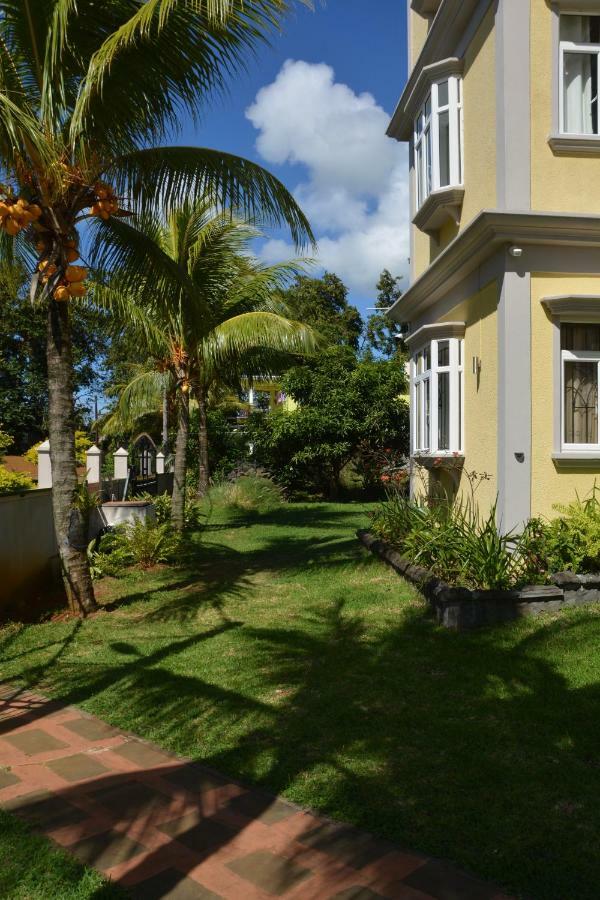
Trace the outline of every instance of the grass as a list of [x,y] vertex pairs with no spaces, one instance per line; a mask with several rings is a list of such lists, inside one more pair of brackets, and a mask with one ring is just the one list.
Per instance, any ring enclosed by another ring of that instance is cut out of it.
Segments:
[[113,884],[109,884],[100,874],[78,863],[75,859],[40,836],[32,834],[24,824],[0,810],[0,897],[12,900],[50,900],[56,898],[65,900],[125,900],[126,894]]
[[228,774],[267,786],[293,800],[428,853],[445,857],[520,894],[546,900],[597,898],[600,881],[600,687],[600,604],[469,635],[457,635],[436,627],[413,589],[359,547],[353,531],[366,523],[364,505],[294,504],[259,517],[215,510],[180,568],[165,568],[100,582],[102,599],[115,607],[84,622],[70,620],[6,627],[0,634],[0,677],[36,688]]

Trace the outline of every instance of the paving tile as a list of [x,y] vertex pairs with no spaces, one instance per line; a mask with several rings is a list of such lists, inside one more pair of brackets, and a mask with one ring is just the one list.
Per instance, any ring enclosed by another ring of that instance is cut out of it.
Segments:
[[16,734],[10,735],[4,735],[3,739],[12,744],[15,748],[24,753],[31,756],[60,749],[66,749],[68,745],[52,736],[42,729],[37,728],[33,728]]
[[267,825],[273,825],[285,820],[297,814],[298,810],[290,804],[259,792],[249,791],[230,800],[224,810],[239,813],[252,820],[258,820]]
[[20,782],[20,779],[13,773],[9,771],[5,771],[0,769],[0,791],[8,787]]
[[97,719],[77,718],[66,722],[62,722],[60,727],[64,728],[85,739],[92,742],[113,738],[122,734],[117,729]]
[[134,740],[124,743],[110,751],[142,767],[150,768],[168,763],[173,762],[173,759],[165,753],[162,753],[146,743],[139,741]]
[[105,870],[127,861],[139,854],[146,851],[146,848],[127,837],[116,832],[109,831],[85,839],[68,848],[71,853],[78,857],[81,861],[98,869]]
[[233,828],[212,818],[204,819],[198,823],[196,814],[192,814],[159,826],[157,830],[174,838],[189,849],[202,853],[228,844],[238,833],[238,829]]
[[428,894],[439,900],[493,900],[497,895],[497,889],[469,875],[456,870],[446,863],[439,861],[430,861],[423,866],[402,880],[402,883]]
[[74,783],[83,780],[107,775],[110,771],[95,758],[89,754],[83,753],[73,755],[55,760],[47,764],[48,768],[67,781]]
[[313,874],[310,870],[303,868],[286,858],[262,851],[258,851],[227,863],[227,867],[237,875],[259,888],[275,896],[281,896]]
[[87,814],[61,797],[46,791],[38,791],[31,794],[20,796],[3,805],[7,810],[25,818],[33,824],[45,829],[51,829],[80,824],[88,818]]
[[332,823],[322,823],[315,828],[299,836],[297,840],[301,843],[330,855],[354,868],[359,869],[376,861],[394,849],[393,845],[376,839],[349,826]]
[[170,798],[139,782],[123,783],[93,791],[90,795],[93,800],[107,809],[113,817],[119,819],[130,818],[134,819],[141,815],[148,815],[152,812],[166,809],[172,802]]
[[180,872],[171,868],[157,874],[133,886],[127,886],[128,893],[136,900],[223,900],[219,895],[211,891],[192,879],[185,876]]
[[195,765],[185,765],[178,769],[163,776],[170,783],[176,786],[195,793],[201,793],[211,790],[221,788],[231,783],[227,779],[200,767]]

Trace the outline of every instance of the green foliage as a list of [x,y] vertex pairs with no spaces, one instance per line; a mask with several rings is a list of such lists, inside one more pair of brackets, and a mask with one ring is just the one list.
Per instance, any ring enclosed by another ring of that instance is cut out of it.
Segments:
[[365,342],[366,348],[387,357],[392,357],[400,352],[400,342],[397,337],[398,332],[397,328],[389,317],[385,313],[402,295],[402,291],[399,286],[401,278],[392,276],[388,270],[384,269],[377,284],[378,295],[376,305],[383,312],[377,312],[369,316],[366,327]]
[[225,482],[212,488],[209,495],[212,502],[220,505],[224,508],[263,514],[267,513],[281,506],[284,501],[282,488],[265,474],[249,474],[238,477],[230,482]]
[[548,522],[535,521],[536,551],[549,572],[571,571],[582,574],[600,572],[600,488],[595,484],[590,494],[583,500],[578,497],[571,504],[554,507],[561,516]]
[[[218,407],[207,411],[207,420],[209,467],[212,478],[218,481],[229,474],[247,455],[247,441],[243,432],[232,427],[231,420],[237,411],[235,408],[223,407]],[[187,449],[187,464],[196,473],[198,466],[199,449],[198,444],[198,412],[197,408],[190,413],[190,436]]]
[[475,497],[478,476],[473,473],[465,473],[471,485],[470,495],[463,499],[432,498],[418,497],[411,501],[402,490],[391,488],[387,497],[373,517],[373,531],[397,549],[411,562],[428,570],[447,583],[472,589],[509,589],[532,581],[538,583],[545,581],[546,571],[540,571],[539,530],[535,522],[530,523],[521,534],[511,533],[503,534],[498,531],[496,519],[496,504],[485,514],[480,513]]
[[0,427],[0,461],[8,449],[12,446],[13,442],[13,436],[5,431]]
[[20,473],[15,473],[7,470],[4,466],[0,465],[0,495],[13,493],[33,489],[35,485],[32,479],[27,475]]
[[325,340],[328,344],[349,346],[356,350],[359,344],[363,329],[362,319],[357,308],[349,304],[347,298],[348,291],[339,277],[331,273],[326,273],[320,278],[312,278],[305,276],[298,276],[294,284],[283,294],[285,303],[295,318],[315,329]]
[[134,522],[119,526],[106,533],[100,540],[98,550],[88,550],[88,556],[95,578],[105,575],[118,576],[129,566],[137,566],[142,569],[147,569],[158,564],[170,561],[174,556],[180,544],[180,539],[174,534],[169,521],[159,522],[152,520],[136,519]]
[[293,411],[279,411],[267,416],[253,416],[249,422],[248,439],[253,446],[256,461],[267,468],[286,488],[334,496],[338,490],[340,472],[352,460],[362,476],[366,475],[366,467],[363,463],[376,447],[389,446],[405,451],[408,445],[408,406],[401,396],[406,388],[406,376],[402,363],[395,360],[360,359],[350,347],[340,347],[331,349],[305,365],[290,369],[282,381],[282,389],[300,405]]
[[[202,516],[201,511],[201,505],[196,497],[196,489],[193,483],[186,484],[185,493],[184,522],[184,527],[189,530],[199,527]],[[166,492],[157,496],[146,492],[138,495],[137,499],[143,500],[152,504],[155,516],[155,520],[158,524],[171,523],[171,519],[172,497]]]

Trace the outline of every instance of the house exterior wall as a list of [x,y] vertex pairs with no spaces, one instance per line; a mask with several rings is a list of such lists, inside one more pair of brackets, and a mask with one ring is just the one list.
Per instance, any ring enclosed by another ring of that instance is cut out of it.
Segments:
[[429,17],[417,13],[413,10],[409,10],[409,52],[408,56],[409,62],[409,67],[413,67],[422,49],[426,39],[429,27],[430,21]]
[[532,209],[563,212],[600,213],[600,196],[597,191],[590,190],[590,185],[597,181],[600,170],[600,148],[596,154],[586,155],[579,153],[560,155],[553,151],[549,143],[549,137],[558,130],[558,10],[552,10],[545,0],[531,0],[531,77],[532,93],[531,116],[532,151]]
[[561,295],[600,295],[600,276],[570,274],[534,273],[531,278],[532,340],[532,515],[554,517],[558,514],[555,505],[571,503],[578,494],[582,499],[589,493],[596,479],[600,484],[600,459],[582,469],[575,464],[557,463],[553,460],[554,438],[554,414],[561,402],[560,394],[556,397],[555,370],[558,363],[553,338],[554,322],[541,301],[546,297]]
[[494,10],[491,6],[465,51],[464,58],[463,87],[464,108],[470,112],[464,116],[464,183],[465,193],[459,226],[449,220],[440,230],[437,237],[431,237],[413,225],[414,259],[413,274],[416,279],[430,264],[473,219],[484,208],[494,208],[496,204],[496,101]]

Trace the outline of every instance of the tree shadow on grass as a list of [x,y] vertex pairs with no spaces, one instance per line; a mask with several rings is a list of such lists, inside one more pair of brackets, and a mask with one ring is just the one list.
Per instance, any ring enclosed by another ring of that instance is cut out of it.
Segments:
[[[306,609],[303,621],[240,629],[244,641],[262,661],[260,698],[202,679],[200,664],[195,675],[174,672],[174,657],[237,626],[234,622],[202,635],[174,642],[145,657],[125,641],[116,649],[127,657],[120,665],[84,667],[60,691],[62,703],[92,703],[101,694],[121,708],[112,719],[175,749],[182,749],[212,769],[248,779],[380,835],[456,861],[473,871],[541,900],[596,898],[600,875],[597,841],[600,800],[600,691],[597,680],[579,687],[569,683],[559,667],[564,647],[597,650],[599,619],[592,611],[549,621],[531,635],[520,625],[467,636],[442,631],[415,608],[396,625],[373,631],[360,616],[348,614],[341,596],[323,609]],[[549,661],[548,646],[556,646],[556,663]],[[262,815],[260,802],[250,820]],[[212,733],[203,730],[212,721]]]

